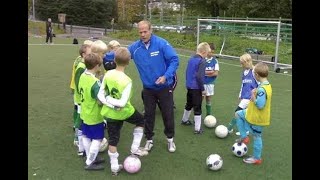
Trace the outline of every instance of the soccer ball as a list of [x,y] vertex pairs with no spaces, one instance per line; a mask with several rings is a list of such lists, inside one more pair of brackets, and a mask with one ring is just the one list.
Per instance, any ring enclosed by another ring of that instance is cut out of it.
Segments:
[[214,170],[214,171],[218,170],[222,167],[223,163],[223,160],[220,155],[216,154],[210,154],[207,158],[206,160],[206,164],[210,170]]
[[212,115],[209,115],[205,117],[204,121],[204,125],[209,128],[211,128],[215,127],[215,126],[217,122],[216,118]]
[[220,125],[215,128],[215,132],[216,136],[220,138],[224,138],[228,135],[228,131],[227,127],[223,125]]
[[124,163],[124,168],[127,172],[131,174],[136,173],[141,169],[141,163],[140,159],[136,156],[135,155],[131,155],[127,157],[126,156],[126,160],[125,158],[123,165]]
[[108,147],[108,142],[106,138],[103,138],[103,139],[101,143],[99,148],[99,152],[104,152]]
[[234,143],[232,147],[232,151],[234,155],[238,156],[236,157],[241,157],[245,155],[248,151],[248,149],[245,143]]

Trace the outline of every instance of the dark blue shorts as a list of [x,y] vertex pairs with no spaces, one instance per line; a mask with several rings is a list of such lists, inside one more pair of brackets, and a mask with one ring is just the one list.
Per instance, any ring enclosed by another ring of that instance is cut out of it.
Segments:
[[83,134],[84,135],[88,138],[93,139],[103,139],[104,137],[104,122],[94,125],[88,125],[83,122],[81,126]]

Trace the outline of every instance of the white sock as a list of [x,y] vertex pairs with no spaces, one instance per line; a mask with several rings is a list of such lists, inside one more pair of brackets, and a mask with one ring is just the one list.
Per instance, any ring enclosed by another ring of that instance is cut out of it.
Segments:
[[78,139],[79,143],[78,150],[79,152],[83,152],[84,151],[83,138],[82,134],[82,130],[78,130]]
[[199,131],[201,126],[201,115],[196,115],[194,116],[195,126],[195,131]]
[[141,127],[135,127],[133,133],[133,141],[131,147],[131,152],[136,152],[138,149],[140,145],[143,135],[143,128]]
[[89,155],[89,151],[91,144],[91,139],[90,139],[83,135],[82,137],[82,141],[86,155]]
[[171,143],[173,142],[173,138],[169,138],[171,139],[167,138],[167,141]]
[[87,154],[86,164],[89,165],[95,160],[98,154],[101,141],[102,140],[92,140],[91,145],[89,150],[89,154]]
[[118,160],[119,154],[118,152],[112,153],[108,150],[108,154],[110,158],[111,170],[113,171],[117,171],[119,167]]
[[187,111],[185,108],[184,111],[182,119],[183,122],[187,122],[189,119],[191,113],[191,109],[190,111]]

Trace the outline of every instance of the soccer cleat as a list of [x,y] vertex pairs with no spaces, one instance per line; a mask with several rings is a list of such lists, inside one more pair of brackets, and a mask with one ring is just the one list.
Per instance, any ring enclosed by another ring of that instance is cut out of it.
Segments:
[[83,157],[85,156],[85,151],[78,151],[77,155],[78,153],[78,156]]
[[248,136],[244,138],[235,139],[237,140],[235,142],[239,143],[243,143],[247,145],[250,143],[250,139]]
[[250,156],[248,157],[243,159],[243,163],[244,162],[248,164],[257,164],[258,165],[262,163],[262,159],[256,159],[252,156]]
[[232,134],[233,133],[233,129],[227,131],[229,132],[227,133]]
[[189,120],[185,121],[186,122],[182,121],[181,120],[181,125],[186,125],[187,126],[192,125],[192,122]]
[[105,167],[101,164],[92,163],[89,165],[85,165],[84,169],[87,170],[103,170],[104,168]]
[[201,134],[205,131],[201,129],[198,131],[197,132],[195,129],[194,134]]
[[79,147],[79,141],[78,140],[74,140],[73,143],[75,146]]
[[148,141],[147,139],[144,149],[146,151],[150,151],[151,150],[153,146],[153,142],[152,141]]
[[176,148],[175,144],[172,140],[172,142],[168,142],[168,151],[171,152],[175,152]]
[[119,163],[118,168],[117,170],[111,170],[112,176],[117,176],[123,168],[123,166],[124,165],[120,164]]
[[134,152],[131,151],[131,154],[134,155],[142,157],[143,156],[147,156],[148,155],[148,151],[143,148],[140,147]]
[[103,158],[99,158],[97,155],[96,159],[91,163],[94,164],[100,164],[105,162],[105,159]]
[[[240,132],[236,132],[236,135],[240,136]],[[249,135],[249,131],[246,131],[246,135]]]

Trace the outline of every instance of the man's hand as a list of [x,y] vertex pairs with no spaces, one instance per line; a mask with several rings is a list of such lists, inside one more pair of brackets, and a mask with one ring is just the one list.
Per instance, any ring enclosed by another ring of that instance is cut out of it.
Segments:
[[158,84],[163,84],[167,81],[166,80],[165,76],[160,76],[162,77],[159,77],[155,83]]

